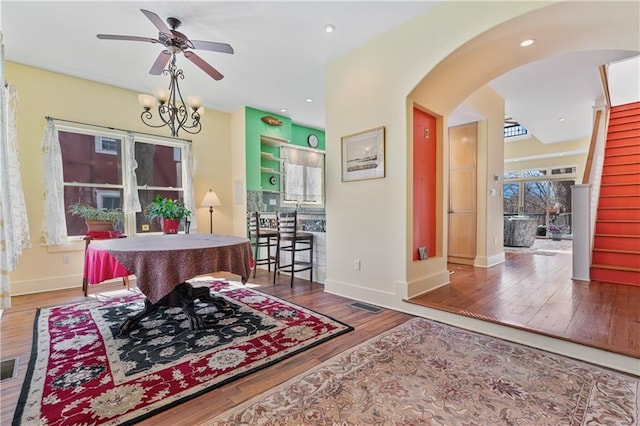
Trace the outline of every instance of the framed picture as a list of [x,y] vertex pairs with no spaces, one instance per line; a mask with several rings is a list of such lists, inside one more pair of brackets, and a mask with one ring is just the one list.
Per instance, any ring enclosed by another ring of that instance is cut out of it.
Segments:
[[385,128],[383,126],[377,128],[342,137],[341,139],[342,147],[342,182],[386,177],[385,176]]

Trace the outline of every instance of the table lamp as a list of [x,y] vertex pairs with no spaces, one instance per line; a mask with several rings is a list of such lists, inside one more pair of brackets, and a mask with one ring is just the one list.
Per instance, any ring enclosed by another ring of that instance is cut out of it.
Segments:
[[209,207],[210,217],[210,233],[213,234],[213,221],[212,217],[213,215],[214,207],[221,206],[220,200],[215,192],[210,189],[206,194],[201,204],[201,207]]

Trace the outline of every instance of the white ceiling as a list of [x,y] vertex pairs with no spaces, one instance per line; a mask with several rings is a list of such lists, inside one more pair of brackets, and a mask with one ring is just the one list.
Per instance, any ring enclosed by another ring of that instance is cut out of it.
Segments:
[[[4,1],[0,2],[6,59],[11,61],[150,94],[154,87],[167,85],[166,77],[149,75],[149,70],[162,46],[144,42],[99,40],[96,33],[128,35],[157,38],[157,29],[139,10],[143,8],[154,12],[164,19],[170,16],[183,20],[179,30],[191,39],[230,43],[236,51],[233,55],[198,50],[194,51],[226,76],[216,82],[184,57],[178,57],[178,67],[183,69],[186,78],[180,83],[183,94],[200,94],[207,108],[229,112],[248,106],[291,117],[294,122],[316,128],[324,129],[324,65],[385,32],[436,6],[440,2],[418,1],[399,2],[367,1],[344,2],[274,1],[179,1],[167,2],[145,1]],[[490,85],[506,99],[506,113],[523,124],[545,143],[587,137],[591,129],[591,110],[594,100],[602,95],[597,66],[629,56],[629,52],[593,51],[550,59],[518,68],[494,80]],[[463,121],[474,113],[460,108],[451,121]],[[323,31],[326,24],[336,25],[336,31],[330,34]]]

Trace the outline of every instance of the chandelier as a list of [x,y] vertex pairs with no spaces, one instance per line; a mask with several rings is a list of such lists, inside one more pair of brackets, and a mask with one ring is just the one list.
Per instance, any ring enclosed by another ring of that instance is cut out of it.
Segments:
[[[175,64],[176,60],[176,54],[172,52],[172,57],[167,68],[162,71],[162,74],[169,75],[170,79],[168,89],[160,88],[154,90],[154,96],[143,94],[138,95],[139,102],[143,109],[140,117],[143,123],[150,127],[159,128],[166,126],[171,130],[172,137],[178,137],[178,133],[181,129],[190,134],[198,134],[201,130],[201,125],[200,120],[205,111],[202,105],[202,98],[198,96],[187,96],[186,103],[183,98],[178,83],[178,79],[184,79],[184,75],[182,70],[177,68]],[[159,124],[152,123],[155,111],[161,123]],[[154,110],[157,104],[157,110]]]

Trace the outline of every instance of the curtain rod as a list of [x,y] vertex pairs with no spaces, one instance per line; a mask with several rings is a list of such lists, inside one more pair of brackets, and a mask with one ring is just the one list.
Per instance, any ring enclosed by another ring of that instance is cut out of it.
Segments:
[[45,120],[52,120],[74,124],[112,130],[114,131],[129,132],[137,134],[170,140],[178,140],[187,142],[192,144],[192,140],[188,139],[178,138],[174,138],[152,134],[144,132],[135,131],[131,130],[112,127],[98,125],[71,120],[62,119],[54,117],[49,116],[45,116]]

